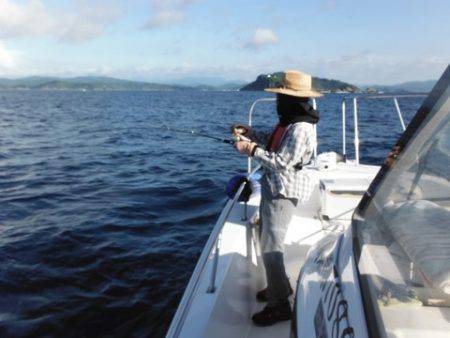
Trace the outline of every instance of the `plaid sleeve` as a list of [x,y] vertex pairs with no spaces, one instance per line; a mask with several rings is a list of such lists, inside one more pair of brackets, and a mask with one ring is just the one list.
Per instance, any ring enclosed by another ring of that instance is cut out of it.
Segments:
[[278,151],[276,152],[269,152],[259,148],[256,149],[253,158],[259,162],[263,166],[273,171],[281,171],[289,169],[293,166],[301,162],[304,154],[307,150],[307,133],[303,129],[300,123],[292,126],[288,131]]

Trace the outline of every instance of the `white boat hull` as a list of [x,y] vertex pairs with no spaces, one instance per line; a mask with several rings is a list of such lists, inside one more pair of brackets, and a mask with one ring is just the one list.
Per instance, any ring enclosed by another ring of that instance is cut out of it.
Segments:
[[[265,287],[264,269],[259,255],[255,230],[248,222],[242,220],[244,213],[244,204],[240,203],[231,208],[229,216],[221,231],[217,264],[217,272],[214,285],[215,290],[211,293],[211,278],[215,263],[212,243],[206,243],[204,255],[209,257],[204,261],[200,260],[189,283],[169,331],[166,337],[290,337],[290,322],[280,323],[268,328],[258,328],[251,323],[251,315],[265,305],[255,301],[255,293]],[[352,212],[348,210],[349,205],[355,207],[370,182],[378,171],[378,167],[348,163],[339,163],[334,169],[320,169],[313,167],[306,168],[316,179],[316,184],[313,194],[307,203],[300,205],[289,226],[285,242],[285,264],[291,283],[294,289],[301,268],[311,247],[331,232],[341,232],[348,226]],[[363,185],[351,201],[351,192],[355,193],[355,187],[347,193],[333,191],[334,207],[328,206],[328,212],[339,217],[330,221],[327,216],[320,213],[327,198],[326,184],[320,184],[327,181],[336,183],[340,180],[353,181]],[[253,194],[248,204],[248,213],[249,219],[258,210],[260,199],[260,194]],[[220,219],[215,227],[219,227],[223,224]],[[340,206],[339,198],[343,199]]]

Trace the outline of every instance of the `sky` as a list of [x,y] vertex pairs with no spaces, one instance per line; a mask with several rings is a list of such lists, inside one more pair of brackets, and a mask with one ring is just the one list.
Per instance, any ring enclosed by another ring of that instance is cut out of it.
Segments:
[[63,76],[97,75],[166,83],[187,82],[208,82],[251,81],[259,74],[291,69],[307,72],[315,76],[338,79],[356,84],[392,84],[413,80],[437,79],[450,62],[450,0],[444,0],[225,0],[21,0],[0,0],[0,77],[12,78],[35,75]]

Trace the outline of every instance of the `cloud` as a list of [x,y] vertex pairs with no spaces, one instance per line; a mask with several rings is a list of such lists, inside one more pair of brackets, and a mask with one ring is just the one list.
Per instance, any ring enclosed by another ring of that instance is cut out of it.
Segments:
[[180,60],[177,64],[156,65],[152,62],[148,61],[138,65],[99,65],[95,61],[91,64],[83,64],[83,68],[78,64],[54,60],[47,62],[38,62],[0,44],[0,76],[8,76],[13,77],[35,75],[64,76],[101,75],[137,80],[166,83],[174,83],[187,78],[209,77],[226,79],[230,81],[253,81],[257,75],[288,69],[295,69],[306,72],[318,77],[332,78],[355,84],[392,84],[415,80],[438,79],[448,64],[447,57],[425,56],[408,59],[387,55],[364,52],[340,56],[335,58],[310,58],[287,55],[281,55],[261,61],[250,60],[239,62],[231,62],[207,64]]
[[0,69],[3,68],[12,68],[15,66],[16,62],[15,63],[16,60],[13,52],[7,49],[1,41],[0,44]]
[[153,12],[150,18],[143,27],[145,29],[151,29],[164,27],[174,25],[184,21],[185,17],[186,8],[196,2],[198,0],[152,0],[151,3],[153,10]]
[[427,55],[423,55],[419,57],[404,57],[400,55],[379,54],[368,51],[362,51],[351,54],[344,54],[337,57],[312,59],[289,57],[284,60],[283,64],[285,67],[294,68],[308,72],[316,76],[341,80],[356,84],[392,84],[414,80],[426,80],[439,77],[445,69],[448,64],[448,58]]
[[424,56],[407,59],[400,56],[373,53],[369,51],[362,51],[358,53],[341,55],[337,57],[323,58],[315,58],[291,55],[281,55],[272,57],[268,59],[245,61],[234,63],[205,64],[182,62],[175,66],[154,66],[150,63],[133,67],[126,67],[122,69],[114,69],[111,75],[133,79],[160,82],[177,82],[178,78],[198,77],[200,73],[204,77],[219,77],[234,80],[252,81],[260,74],[291,69],[295,69],[306,72],[319,77],[337,79],[358,85],[363,84],[392,84],[415,80],[437,79],[445,69],[448,64],[448,59],[444,57]]
[[80,43],[101,36],[106,30],[108,26],[118,18],[122,13],[117,1],[95,0],[90,1],[84,0],[75,0],[71,8],[67,11],[57,10],[50,12],[41,0],[32,0],[22,3],[16,3],[10,0],[0,0],[0,38],[6,39],[22,37],[41,36],[52,36],[61,41]]
[[323,1],[320,7],[320,10],[332,11],[336,10],[337,6],[337,0],[327,0]]
[[260,49],[267,46],[272,44],[276,44],[278,42],[278,38],[274,32],[272,30],[263,28],[257,28],[254,32],[250,40],[246,42],[245,46],[248,48],[255,49]]
[[16,73],[18,71],[18,67],[20,62],[20,54],[17,52],[6,47],[4,43],[0,40],[0,73],[3,75],[8,75]]
[[41,1],[37,0],[31,0],[26,3],[22,4],[15,3],[9,0],[0,0],[0,38],[9,38],[27,36],[34,36],[43,35],[52,30],[55,26],[54,19],[50,17]]
[[60,22],[60,31],[57,35],[61,41],[79,43],[93,39],[104,34],[108,26],[118,19],[122,14],[122,10],[116,1],[94,1],[78,0],[75,4],[75,13],[71,15],[67,15],[64,19],[64,23]]
[[144,27],[147,28],[157,28],[167,26],[178,23],[183,21],[185,16],[184,12],[183,12],[179,10],[164,10],[159,12],[158,12],[148,21]]

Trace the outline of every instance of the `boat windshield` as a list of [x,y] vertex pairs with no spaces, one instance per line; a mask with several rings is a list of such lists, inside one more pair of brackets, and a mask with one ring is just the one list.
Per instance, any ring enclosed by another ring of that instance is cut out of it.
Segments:
[[375,183],[376,187],[369,190],[370,194],[355,213],[353,223],[356,242],[360,280],[369,330],[375,330],[375,336],[400,337],[448,337],[450,330],[450,100],[450,89],[447,82],[446,89],[442,90],[416,128],[412,131],[400,154],[389,166],[385,166],[384,172]]

